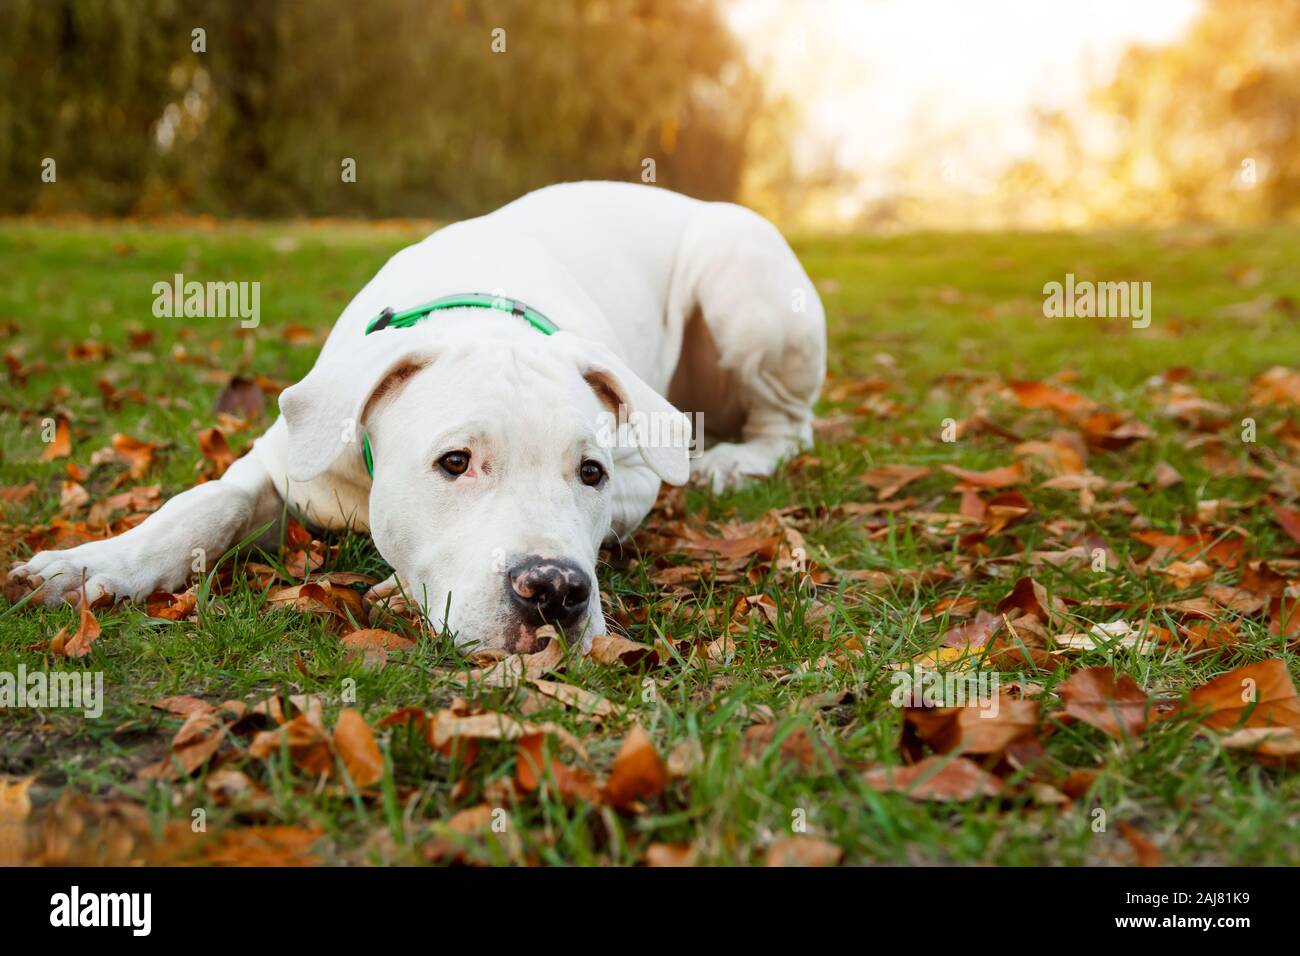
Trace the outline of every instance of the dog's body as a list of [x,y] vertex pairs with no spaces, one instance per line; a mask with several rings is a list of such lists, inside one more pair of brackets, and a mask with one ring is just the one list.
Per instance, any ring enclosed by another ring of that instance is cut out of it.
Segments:
[[[202,555],[211,561],[289,508],[319,527],[367,529],[396,574],[381,596],[398,584],[425,609],[433,626],[455,632],[458,645],[530,650],[541,623],[559,624],[584,648],[604,627],[593,574],[601,540],[630,533],[652,507],[662,480],[681,485],[693,473],[719,490],[771,472],[781,460],[811,439],[812,408],[826,368],[824,316],[816,291],[779,231],[755,213],[733,204],[702,202],[651,187],[611,183],[573,183],[538,190],[486,216],[448,226],[394,256],[344,310],[308,377],[281,395],[282,416],[221,479],[186,491],[122,536],[59,552],[42,552],[11,573],[42,588],[44,601],[80,600],[84,573],[86,598],[142,599],[156,590],[180,588]],[[365,331],[379,313],[461,293],[485,293],[527,303],[561,329],[548,337],[508,311],[461,307],[433,313],[410,327]],[[689,428],[677,408],[693,413],[716,444],[688,462]],[[362,457],[362,434],[374,450],[373,482]],[[650,429],[609,427],[629,419]]]

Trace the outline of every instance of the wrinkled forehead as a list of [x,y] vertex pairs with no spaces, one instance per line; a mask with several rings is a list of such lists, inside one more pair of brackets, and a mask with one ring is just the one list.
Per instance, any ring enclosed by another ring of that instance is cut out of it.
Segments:
[[404,416],[420,416],[423,433],[450,432],[496,438],[517,447],[569,445],[595,440],[606,406],[579,373],[573,362],[546,350],[544,341],[532,349],[518,346],[459,349],[443,354],[429,367],[414,375],[393,407]]

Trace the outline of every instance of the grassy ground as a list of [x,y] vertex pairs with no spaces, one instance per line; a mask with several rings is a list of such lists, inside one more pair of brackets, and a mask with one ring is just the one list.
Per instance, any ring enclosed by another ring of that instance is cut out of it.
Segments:
[[[13,609],[0,618],[0,672],[47,667],[104,671],[108,701],[98,720],[51,709],[0,714],[0,773],[37,776],[31,792],[38,819],[65,791],[143,807],[156,834],[204,809],[209,832],[230,835],[257,823],[321,831],[311,850],[323,862],[420,862],[444,835],[476,859],[525,858],[545,863],[636,863],[652,844],[687,844],[700,863],[759,863],[796,820],[843,852],[845,863],[1129,864],[1147,840],[1169,864],[1300,864],[1300,778],[1198,735],[1195,720],[1167,720],[1124,742],[1060,717],[1055,688],[1075,670],[1105,664],[1170,701],[1234,666],[1281,656],[1299,674],[1295,652],[1261,620],[1221,613],[1234,638],[1208,653],[1175,638],[1148,655],[1122,644],[1024,662],[1029,695],[1043,703],[1041,773],[999,763],[1003,795],[956,802],[925,801],[868,786],[863,768],[899,763],[903,716],[890,701],[890,668],[935,649],[958,618],[925,613],[943,599],[963,597],[992,612],[1023,573],[1073,600],[1065,630],[1122,619],[1182,634],[1186,621],[1163,604],[1200,595],[1207,584],[1236,584],[1241,570],[1212,563],[1212,578],[1188,586],[1138,565],[1151,551],[1130,537],[1132,529],[1187,530],[1200,501],[1228,500],[1230,514],[1217,525],[1245,529],[1248,557],[1284,559],[1296,550],[1261,501],[1266,493],[1288,500],[1270,463],[1296,457],[1273,431],[1294,411],[1250,405],[1249,382],[1272,365],[1300,365],[1300,232],[807,239],[797,249],[825,296],[831,332],[830,420],[810,458],[751,489],[717,498],[693,488],[684,500],[690,528],[714,520],[742,530],[775,508],[802,533],[822,583],[815,605],[783,569],[757,557],[750,576],[701,569],[676,588],[651,578],[685,557],[626,549],[610,556],[602,589],[632,640],[720,638],[732,620],[733,651],[719,660],[671,658],[653,672],[653,696],[640,669],[573,660],[556,679],[596,692],[627,711],[600,724],[546,696],[493,689],[469,695],[488,709],[566,727],[586,745],[581,767],[608,772],[634,715],[662,755],[696,753],[663,793],[630,812],[565,801],[547,789],[505,805],[510,840],[456,837],[446,823],[458,809],[496,802],[517,767],[513,745],[488,741],[465,773],[407,729],[379,729],[387,770],[373,795],[316,781],[283,753],[255,760],[232,735],[221,768],[243,770],[261,792],[255,800],[228,797],[203,766],[192,780],[157,785],[137,773],[164,756],[181,720],[149,705],[165,695],[193,695],[211,702],[281,693],[318,695],[332,727],[352,679],[357,708],[371,725],[404,705],[436,711],[467,692],[454,678],[467,667],[443,640],[426,638],[379,670],[351,657],[318,616],[266,609],[264,592],[244,583],[211,603],[195,622],[168,623],[130,607],[100,613],[103,634],[82,661],[56,661],[31,648],[76,621],[73,611]],[[92,503],[108,494],[124,468],[90,461],[116,432],[163,444],[144,483],[161,483],[164,497],[192,485],[202,461],[195,434],[218,423],[211,409],[225,373],[255,373],[290,383],[311,367],[316,346],[284,331],[295,324],[322,331],[386,257],[421,234],[416,226],[64,227],[0,225],[0,324],[18,368],[0,393],[0,488],[36,482],[36,493],[4,508],[5,527],[42,528],[58,513],[68,459],[42,462],[41,419],[62,413],[72,421],[72,454]],[[1043,473],[1020,486],[1036,510],[1006,531],[973,542],[914,516],[958,510],[960,498],[942,464],[985,470],[1012,462],[1014,441],[969,429],[955,444],[939,441],[945,419],[964,420],[977,410],[1026,440],[1046,440],[1063,423],[1013,403],[994,377],[1042,380],[1071,369],[1067,387],[1152,426],[1155,435],[1118,451],[1092,450],[1087,468],[1111,482],[1088,511],[1076,492],[1041,488]],[[231,320],[154,318],[152,285],[180,272],[190,279],[260,280],[262,326],[243,336]],[[1043,319],[1041,287],[1066,276],[1152,282],[1155,319],[1145,331],[1115,319]],[[1168,416],[1149,379],[1184,365],[1200,397],[1227,407],[1222,422],[1198,430]],[[932,465],[932,472],[900,492],[905,510],[872,514],[834,506],[877,498],[858,476],[882,464]],[[1029,552],[1065,547],[1098,539],[1113,553],[1108,572],[1031,562]],[[347,537],[323,570],[388,573],[367,540]],[[775,611],[732,616],[737,599],[765,593]],[[110,411],[96,383],[106,376],[119,393],[141,392]],[[1258,419],[1259,445],[1242,445],[1238,423],[1247,413]],[[1184,477],[1164,490],[1151,483],[1162,460]],[[1219,435],[1224,453],[1211,461],[1199,436]],[[229,436],[238,452],[266,422]],[[1071,769],[1092,772],[1082,788],[1063,783]],[[109,346],[108,356],[75,347],[89,339]],[[1223,459],[1268,472],[1234,475]],[[942,565],[952,574],[913,579]]]

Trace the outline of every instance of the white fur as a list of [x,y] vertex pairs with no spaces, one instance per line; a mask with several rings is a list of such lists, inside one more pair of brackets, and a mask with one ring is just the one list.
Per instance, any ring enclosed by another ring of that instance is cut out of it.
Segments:
[[[484,217],[448,226],[394,256],[343,311],[310,374],[280,396],[282,416],[220,480],[181,493],[142,524],[117,538],[35,556],[10,574],[41,584],[43,601],[78,600],[83,572],[90,601],[105,594],[136,601],[159,589],[180,589],[191,575],[194,549],[204,549],[209,567],[224,551],[279,515],[285,504],[317,527],[368,530],[408,596],[423,605],[433,625],[453,631],[461,647],[512,646],[521,625],[512,617],[505,570],[524,556],[571,559],[594,578],[600,542],[630,533],[652,507],[662,481],[681,485],[691,473],[719,490],[765,474],[811,438],[812,407],[825,371],[824,315],[815,290],[778,230],[742,206],[698,201],[650,187],[609,183],[575,183],[542,189]],[[703,318],[717,361],[685,385],[710,394],[716,407],[689,407],[705,419],[741,412],[740,431],[689,463],[681,428],[609,442],[610,394],[630,413],[654,416],[659,427],[681,418],[667,398],[693,315]],[[403,309],[443,295],[481,291],[521,300],[551,318],[563,330],[548,338],[506,312],[456,308],[433,314],[410,329],[363,330],[384,307]],[[605,626],[594,587],[587,617],[571,635],[585,650]],[[471,451],[471,470],[452,481],[435,464],[444,453],[463,449]],[[601,462],[610,477],[597,489],[577,478],[583,459]],[[373,485],[363,466],[360,435],[369,435],[376,459]]]

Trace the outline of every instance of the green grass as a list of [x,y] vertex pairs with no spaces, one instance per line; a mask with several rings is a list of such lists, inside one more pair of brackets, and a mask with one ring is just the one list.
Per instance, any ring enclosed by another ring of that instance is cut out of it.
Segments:
[[[607,771],[634,714],[663,754],[695,741],[704,758],[639,815],[533,796],[507,809],[526,856],[543,863],[637,863],[651,842],[692,842],[703,863],[760,863],[773,836],[787,835],[796,809],[853,864],[1105,864],[1133,859],[1115,823],[1129,821],[1179,864],[1300,864],[1300,779],[1195,735],[1192,722],[1170,721],[1123,745],[1084,725],[1044,720],[1043,741],[1053,765],[1097,772],[1091,792],[1065,806],[1041,805],[1029,793],[957,804],[924,803],[864,786],[858,767],[899,762],[900,712],[890,704],[889,666],[936,647],[949,622],[919,620],[938,599],[967,594],[992,610],[1025,566],[980,563],[947,538],[919,535],[910,524],[837,517],[827,507],[874,496],[855,476],[886,462],[989,468],[1011,461],[1010,445],[990,434],[940,443],[942,420],[971,414],[975,373],[1037,380],[1073,369],[1072,389],[1151,424],[1157,436],[1123,451],[1092,454],[1090,468],[1109,479],[1147,482],[1162,458],[1186,478],[1165,492],[1135,486],[1126,493],[1138,513],[1081,513],[1076,494],[1026,488],[1038,512],[991,546],[996,557],[1049,546],[1049,519],[1070,518],[1125,559],[1147,554],[1128,537],[1135,520],[1172,532],[1206,498],[1248,502],[1231,520],[1249,531],[1252,556],[1276,558],[1295,551],[1261,504],[1263,483],[1213,475],[1187,437],[1152,404],[1143,382],[1173,365],[1197,369],[1200,392],[1234,410],[1224,436],[1237,459],[1252,460],[1235,437],[1251,378],[1272,365],[1300,363],[1298,229],[1209,234],[959,235],[800,240],[796,248],[822,291],[830,319],[832,382],[879,375],[898,409],[892,416],[859,415],[854,439],[816,445],[816,463],[719,499],[693,488],[686,499],[694,518],[754,520],[769,509],[802,505],[814,510],[801,525],[819,567],[921,570],[970,562],[970,573],[916,589],[832,583],[818,598],[833,611],[828,630],[807,620],[809,605],[783,574],[768,573],[755,584],[709,584],[669,601],[631,548],[609,558],[602,586],[614,604],[631,609],[633,640],[722,634],[714,616],[745,594],[767,593],[781,609],[778,624],[750,623],[730,663],[658,668],[655,702],[644,701],[642,673],[575,660],[560,679],[599,692],[628,711],[602,728],[552,702],[527,718],[563,723],[587,744],[590,769]],[[215,372],[255,372],[289,383],[309,369],[317,349],[281,340],[289,323],[324,329],[388,256],[423,233],[419,227],[265,225],[214,227],[0,225],[0,325],[14,323],[2,347],[34,370],[24,386],[7,381],[0,398],[0,487],[36,482],[38,492],[3,514],[4,526],[41,526],[57,513],[66,461],[39,462],[41,419],[65,411],[73,422],[73,460],[84,468],[117,431],[165,445],[149,478],[170,495],[192,485],[201,459],[195,433],[214,424]],[[465,666],[444,641],[426,639],[379,671],[349,659],[316,617],[266,610],[263,594],[243,586],[214,600],[197,623],[170,624],[128,607],[102,613],[103,634],[86,660],[53,665],[30,647],[75,621],[71,610],[0,610],[0,671],[53,666],[104,671],[109,700],[99,720],[57,711],[0,713],[0,773],[38,776],[32,793],[40,811],[64,791],[141,801],[159,827],[202,805],[217,832],[261,822],[321,828],[326,862],[419,862],[421,844],[513,770],[513,748],[488,744],[457,794],[457,769],[403,730],[380,735],[391,767],[387,798],[370,801],[315,783],[282,759],[235,761],[269,791],[262,810],[213,805],[202,784],[147,785],[135,773],[163,756],[180,721],[150,708],[149,700],[178,693],[218,701],[280,692],[320,694],[331,726],[347,679],[356,681],[356,705],[372,725],[400,706],[443,707],[464,690],[451,677]],[[1241,643],[1219,656],[1094,650],[1034,676],[1052,713],[1053,688],[1073,669],[1103,663],[1133,676],[1148,692],[1173,697],[1237,665],[1280,655],[1300,674],[1295,653],[1253,620],[1241,622]],[[1119,320],[1042,318],[1042,285],[1070,272],[1083,279],[1151,281],[1155,320],[1142,332]],[[152,285],[180,271],[193,280],[260,280],[262,326],[243,336],[232,319],[154,319]],[[1088,621],[1135,616],[1170,625],[1151,604],[1199,594],[1122,566],[1106,575],[1036,566],[1041,582],[1074,598],[1129,602],[1137,611],[1074,607]],[[803,725],[834,753],[836,766],[810,772],[782,761],[774,746],[755,760],[741,757],[746,727],[770,713],[781,736]],[[937,471],[906,490],[924,511],[957,511],[951,478]],[[1059,427],[1046,415],[990,400],[994,419],[1037,440]],[[368,540],[345,537],[334,569],[387,573]],[[868,651],[835,667],[800,669],[856,634]],[[148,399],[107,411],[95,382],[104,376]],[[1286,411],[1256,409],[1261,447],[1288,454],[1269,432]],[[90,338],[113,349],[102,362],[69,359],[68,348]],[[504,690],[479,695],[485,706],[523,716],[522,699]],[[93,500],[105,495],[122,468],[108,464],[84,482]],[[1222,309],[1267,295],[1276,303],[1237,314]],[[854,696],[825,708],[811,700],[844,689]],[[133,348],[131,330],[155,332],[152,343]],[[237,452],[268,421],[231,438]],[[1111,825],[1095,833],[1094,809],[1103,808]],[[1215,581],[1235,584],[1236,572],[1218,570]]]

